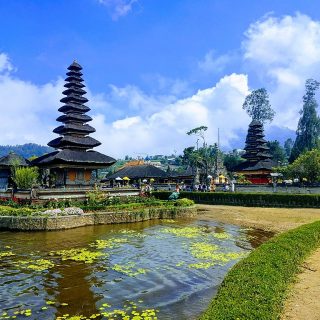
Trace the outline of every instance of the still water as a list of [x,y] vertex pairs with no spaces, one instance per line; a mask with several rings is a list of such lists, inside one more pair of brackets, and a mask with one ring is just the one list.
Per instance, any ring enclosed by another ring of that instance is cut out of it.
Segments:
[[240,259],[273,234],[262,231],[209,221],[195,220],[174,221],[170,220],[163,220],[131,224],[93,226],[63,231],[45,232],[18,232],[0,231],[0,319],[55,319],[61,317],[65,319],[74,319],[74,315],[81,315],[85,318],[98,319],[166,319],[185,320],[196,319],[206,308],[229,269]]

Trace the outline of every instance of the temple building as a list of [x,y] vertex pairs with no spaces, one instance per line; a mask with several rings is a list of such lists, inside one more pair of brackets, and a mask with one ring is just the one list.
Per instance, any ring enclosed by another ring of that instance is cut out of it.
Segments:
[[151,179],[156,183],[162,183],[167,182],[168,176],[166,172],[152,165],[148,164],[141,163],[135,165],[132,161],[131,163],[126,165],[111,175],[103,179],[102,182],[110,181],[111,185],[113,185],[121,179],[125,178],[129,178],[130,183],[140,184],[144,180],[151,181]]
[[246,159],[246,161],[240,164],[235,170],[237,174],[241,174],[245,176],[251,183],[258,184],[267,184],[271,182],[271,177],[272,167],[276,167],[277,163],[270,158],[272,158],[269,152],[269,147],[267,146],[267,142],[264,138],[264,134],[263,125],[260,121],[254,120],[249,125],[248,132],[245,143],[245,153],[242,157]]
[[75,60],[68,68],[66,82],[64,86],[66,88],[63,92],[64,97],[60,100],[64,105],[57,109],[64,114],[55,119],[63,124],[53,130],[53,132],[59,134],[59,137],[49,142],[48,146],[53,147],[56,151],[44,155],[34,160],[32,164],[37,166],[42,169],[48,169],[50,172],[50,184],[57,187],[88,186],[93,185],[97,180],[97,169],[109,167],[117,161],[113,158],[92,150],[95,147],[99,146],[101,143],[88,135],[96,131],[94,128],[87,123],[93,119],[86,114],[91,109],[83,104],[88,102],[88,99],[83,96],[86,94],[81,72],[82,68]]
[[10,187],[13,185],[11,177],[12,173],[12,168],[16,166],[17,167],[25,167],[29,165],[29,161],[24,158],[21,156],[13,152],[8,153],[10,154],[4,156],[0,158],[0,191],[5,191]]

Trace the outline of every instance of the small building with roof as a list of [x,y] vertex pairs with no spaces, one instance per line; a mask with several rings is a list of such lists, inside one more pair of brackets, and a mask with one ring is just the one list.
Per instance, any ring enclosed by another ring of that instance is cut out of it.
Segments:
[[254,120],[249,124],[248,132],[245,143],[246,143],[245,148],[244,147],[245,152],[242,156],[246,161],[238,165],[235,170],[238,175],[240,174],[245,176],[248,181],[255,184],[267,184],[271,182],[271,173],[273,167],[277,166],[276,162],[272,160],[272,156],[269,152],[269,147],[267,146],[267,142],[264,138],[264,134],[263,125],[260,121]]
[[126,177],[130,179],[130,183],[136,183],[140,184],[143,180],[147,180],[149,183],[152,178],[157,183],[164,183],[168,176],[166,172],[152,165],[148,164],[139,164],[137,165],[129,165],[125,166],[111,175],[104,178],[102,181],[103,182],[111,181],[111,184],[119,178],[122,179]]
[[0,158],[0,190],[5,192],[8,188],[11,182],[10,180],[12,171],[11,171],[14,166],[24,167],[29,165],[29,161],[24,158],[21,156],[13,152],[10,152],[9,154]]
[[68,68],[67,76],[65,80],[66,82],[64,86],[66,88],[63,92],[64,97],[60,101],[65,104],[57,110],[64,114],[55,119],[63,124],[53,130],[54,133],[59,134],[59,137],[49,142],[47,145],[57,150],[41,156],[32,161],[32,164],[44,169],[49,170],[53,185],[57,187],[88,186],[93,185],[97,180],[97,169],[102,168],[107,168],[117,161],[113,158],[93,150],[94,147],[98,147],[101,143],[89,135],[96,130],[87,123],[93,119],[86,114],[91,109],[83,103],[88,103],[88,99],[84,97],[86,93],[82,77],[82,68],[75,60]]

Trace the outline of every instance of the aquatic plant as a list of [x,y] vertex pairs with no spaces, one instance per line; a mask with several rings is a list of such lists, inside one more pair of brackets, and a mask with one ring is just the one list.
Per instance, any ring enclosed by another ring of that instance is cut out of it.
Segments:
[[175,227],[171,228],[163,228],[161,231],[161,232],[166,233],[170,233],[176,235],[174,236],[189,238],[194,238],[207,235],[206,234],[205,231],[206,229],[202,227],[198,226],[194,227],[183,227],[179,228]]
[[97,240],[93,243],[89,244],[90,247],[93,247],[97,249],[103,249],[107,248],[112,249],[120,247],[121,244],[129,242],[128,241],[128,239],[122,238],[110,238],[112,239],[102,240]]
[[41,272],[49,269],[53,267],[54,267],[54,263],[52,261],[45,259],[28,259],[24,260],[20,260],[13,263],[15,265],[20,268],[30,270],[37,271]]
[[49,255],[54,256],[60,256],[62,260],[62,261],[69,260],[87,263],[92,263],[96,261],[99,258],[104,256],[105,257],[108,255],[105,253],[91,251],[85,248],[76,248],[78,249],[73,249],[61,250],[52,252],[51,251]]
[[214,238],[223,240],[224,239],[230,239],[230,235],[227,233],[223,232],[221,233],[213,233],[212,235]]
[[148,271],[147,269],[139,268],[135,268],[135,263],[131,262],[130,263],[124,264],[123,265],[117,264],[113,265],[111,269],[113,269],[113,270],[131,277],[134,277],[140,274],[144,274]]
[[193,257],[199,259],[199,262],[189,264],[189,268],[203,269],[207,269],[214,266],[218,264],[224,264],[229,262],[233,260],[239,259],[247,254],[246,252],[232,252],[226,253],[216,251],[220,248],[217,245],[203,242],[199,242],[197,243],[193,243],[190,248],[190,251]]
[[16,255],[11,251],[3,251],[5,252],[0,252],[0,261],[2,258],[14,256]]
[[175,223],[176,221],[172,219],[162,219],[161,222],[170,223]]

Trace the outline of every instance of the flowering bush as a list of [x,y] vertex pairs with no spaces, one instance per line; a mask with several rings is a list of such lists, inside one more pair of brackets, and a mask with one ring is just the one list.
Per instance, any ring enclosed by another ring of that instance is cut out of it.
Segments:
[[76,207],[67,207],[69,208],[65,208],[62,212],[63,215],[83,215],[84,213],[83,209]]
[[46,215],[52,217],[61,216],[76,215],[80,215],[84,214],[84,212],[81,208],[73,207],[69,207],[64,209],[63,210],[58,208],[56,209],[49,209],[45,211],[41,212],[37,212],[36,214],[41,215]]

